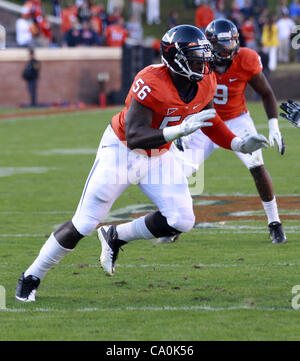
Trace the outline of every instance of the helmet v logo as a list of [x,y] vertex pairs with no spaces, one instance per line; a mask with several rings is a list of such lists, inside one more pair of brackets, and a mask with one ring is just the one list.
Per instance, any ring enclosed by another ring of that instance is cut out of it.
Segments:
[[173,42],[173,39],[175,35],[176,31],[172,33],[171,36],[170,36],[167,32],[166,37],[170,44]]

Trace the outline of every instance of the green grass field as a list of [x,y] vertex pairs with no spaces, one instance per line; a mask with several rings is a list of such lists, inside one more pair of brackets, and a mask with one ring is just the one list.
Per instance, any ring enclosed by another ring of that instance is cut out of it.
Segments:
[[[82,240],[76,249],[46,276],[38,291],[36,303],[22,304],[15,302],[14,295],[18,277],[32,262],[50,233],[60,224],[72,217],[94,158],[101,135],[116,109],[107,109],[52,115],[17,116],[10,119],[0,119],[1,146],[0,151],[0,284],[6,288],[6,309],[0,311],[0,340],[182,340],[300,340],[300,311],[294,310],[291,304],[293,286],[299,284],[300,261],[299,220],[291,218],[284,221],[289,243],[282,245],[272,245],[269,240],[265,217],[256,220],[247,217],[209,224],[183,235],[173,244],[156,244],[155,240],[138,240],[127,245],[119,257],[115,276],[111,278],[105,276],[99,266],[100,244],[95,234]],[[219,149],[205,164],[205,194],[242,195],[256,195],[255,188],[248,172],[232,152]],[[272,176],[277,195],[299,195],[299,147],[300,131],[280,119],[282,133],[288,147],[283,157],[273,149],[264,150],[265,163]],[[114,212],[129,205],[140,205],[151,202],[133,185],[118,199],[113,208]],[[267,124],[261,104],[253,103],[248,106],[260,133],[268,135]],[[299,197],[297,199],[293,214],[300,214]]]

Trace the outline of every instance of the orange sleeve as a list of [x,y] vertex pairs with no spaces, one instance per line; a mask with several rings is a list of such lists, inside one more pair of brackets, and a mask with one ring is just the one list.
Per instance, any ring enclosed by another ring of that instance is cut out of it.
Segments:
[[130,89],[129,94],[136,100],[143,105],[151,109],[155,108],[159,108],[164,97],[163,92],[161,88],[161,84],[158,83],[157,79],[151,75],[151,71],[147,71],[147,67],[140,72],[136,76]]
[[241,62],[241,66],[244,71],[247,75],[249,81],[253,76],[262,72],[263,68],[260,56],[257,52],[251,49],[245,48],[243,52],[243,56]]
[[209,122],[213,122],[213,126],[209,127],[205,127],[201,128],[204,134],[208,136],[213,142],[223,148],[231,150],[231,145],[232,139],[236,137],[237,136],[233,133],[231,131],[227,126],[221,119],[219,115],[215,115],[217,116],[212,120],[209,120]]

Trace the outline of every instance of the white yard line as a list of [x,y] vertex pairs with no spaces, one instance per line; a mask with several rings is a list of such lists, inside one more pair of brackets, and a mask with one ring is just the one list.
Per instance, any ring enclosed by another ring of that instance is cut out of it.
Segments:
[[239,305],[224,307],[215,307],[207,305],[199,306],[174,306],[166,305],[164,306],[156,306],[134,307],[130,307],[102,308],[98,307],[88,308],[81,308],[73,310],[67,309],[41,308],[28,309],[24,308],[12,308],[0,309],[0,311],[5,312],[26,312],[30,313],[35,312],[48,313],[53,312],[62,313],[69,312],[73,313],[100,312],[106,312],[139,311],[179,311],[189,311],[193,312],[204,311],[217,312],[224,311],[247,310],[256,311],[271,312],[275,311],[296,312],[291,308],[262,307],[253,307],[245,305]]

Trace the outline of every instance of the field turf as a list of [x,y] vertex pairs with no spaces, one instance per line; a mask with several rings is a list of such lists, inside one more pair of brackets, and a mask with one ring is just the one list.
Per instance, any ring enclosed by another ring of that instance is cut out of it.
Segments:
[[[299,219],[284,219],[288,242],[282,245],[272,245],[269,240],[266,219],[262,216],[257,219],[244,217],[220,223],[212,222],[183,235],[174,244],[157,244],[155,240],[137,240],[124,247],[117,262],[116,275],[111,278],[104,275],[99,265],[100,245],[95,233],[80,242],[77,248],[57,266],[47,274],[37,293],[37,302],[26,304],[15,302],[14,295],[18,277],[32,262],[49,235],[58,225],[71,218],[76,207],[103,131],[117,109],[83,111],[65,114],[16,116],[8,119],[0,119],[1,146],[0,153],[0,283],[6,289],[6,309],[0,310],[0,340],[153,340],[300,340],[300,310],[292,309],[292,287],[300,283],[300,264]],[[233,153],[219,149],[206,161],[204,194],[209,195],[257,195],[249,173]],[[281,128],[287,147],[284,157],[273,149],[263,150],[265,163],[272,176],[276,195],[299,195],[299,180],[300,176],[299,147],[300,131],[280,119]],[[114,203],[113,212],[130,205],[137,206],[152,203],[133,185]],[[267,121],[260,103],[251,103],[249,108],[260,133],[268,136]],[[300,214],[300,205],[298,201],[290,214]],[[6,109],[2,114],[11,112]]]

